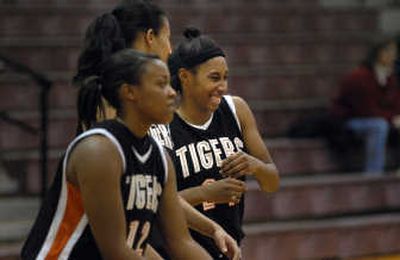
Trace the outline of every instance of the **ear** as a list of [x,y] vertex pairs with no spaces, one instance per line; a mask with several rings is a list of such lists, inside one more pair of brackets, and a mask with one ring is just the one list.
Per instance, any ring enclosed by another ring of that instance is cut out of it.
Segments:
[[145,41],[147,45],[151,46],[153,43],[155,38],[155,34],[153,29],[149,29],[145,32],[144,37]]
[[180,68],[178,72],[179,80],[180,78],[181,86],[184,87],[191,83],[192,76],[191,72],[186,69],[182,68]]
[[122,99],[126,99],[130,101],[136,101],[138,98],[138,88],[130,84],[124,83],[123,83],[120,89],[121,100]]

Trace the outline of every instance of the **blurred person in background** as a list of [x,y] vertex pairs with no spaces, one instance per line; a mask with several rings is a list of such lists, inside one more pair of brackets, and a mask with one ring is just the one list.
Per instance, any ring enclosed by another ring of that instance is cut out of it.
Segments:
[[[385,168],[386,146],[391,129],[400,129],[400,89],[394,71],[394,66],[397,55],[397,46],[396,41],[392,38],[386,38],[374,43],[370,48],[365,58],[362,63],[343,78],[337,95],[334,99],[331,109],[332,116],[343,123],[344,127],[362,139],[365,144],[365,163],[364,170],[366,174],[373,175],[382,174]],[[398,130],[392,131],[397,135]]]

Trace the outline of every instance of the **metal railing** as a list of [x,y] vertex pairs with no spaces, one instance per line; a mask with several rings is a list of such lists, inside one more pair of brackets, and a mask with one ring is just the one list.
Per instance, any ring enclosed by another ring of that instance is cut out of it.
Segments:
[[0,119],[6,122],[14,125],[18,127],[22,130],[26,131],[32,134],[38,134],[40,141],[39,151],[40,161],[41,183],[41,196],[43,200],[46,193],[48,184],[47,178],[48,176],[47,172],[48,158],[48,98],[49,92],[53,84],[46,76],[19,62],[0,54],[0,60],[5,66],[18,73],[29,76],[40,88],[39,98],[40,122],[38,129],[29,125],[22,121],[12,117],[5,111],[0,111]]

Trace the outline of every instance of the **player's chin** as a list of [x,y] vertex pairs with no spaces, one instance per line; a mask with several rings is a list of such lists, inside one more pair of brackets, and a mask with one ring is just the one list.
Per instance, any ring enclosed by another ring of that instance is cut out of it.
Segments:
[[219,97],[214,97],[210,98],[210,99],[208,103],[208,106],[211,111],[213,111],[217,110],[221,102],[221,98]]
[[218,108],[219,106],[219,102],[218,104],[216,103],[213,103],[209,104],[208,108],[211,112],[215,112]]
[[162,118],[161,116],[158,121],[159,121],[158,124],[169,124],[173,119],[174,113],[172,112],[167,112],[169,113],[165,113]]

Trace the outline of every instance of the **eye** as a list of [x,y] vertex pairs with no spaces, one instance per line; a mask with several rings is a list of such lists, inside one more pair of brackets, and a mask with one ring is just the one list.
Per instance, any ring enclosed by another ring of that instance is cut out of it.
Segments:
[[215,81],[215,82],[220,80],[221,78],[219,74],[211,74],[209,77],[210,80]]
[[162,81],[158,81],[157,84],[159,87],[163,88],[167,86],[168,82],[163,80]]

